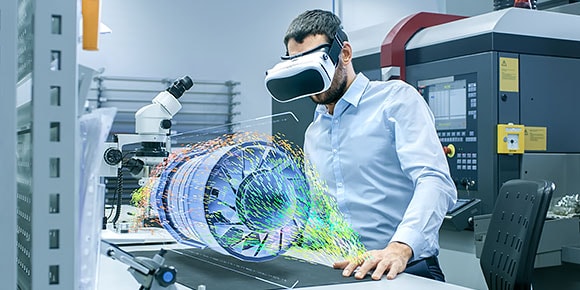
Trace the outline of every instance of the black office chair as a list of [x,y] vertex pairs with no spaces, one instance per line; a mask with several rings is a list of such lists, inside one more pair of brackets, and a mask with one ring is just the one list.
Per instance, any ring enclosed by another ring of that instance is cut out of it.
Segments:
[[552,182],[544,181],[510,180],[502,185],[493,211],[481,255],[480,264],[489,290],[510,290],[531,289],[532,275],[534,267],[535,257],[549,204],[555,186]]

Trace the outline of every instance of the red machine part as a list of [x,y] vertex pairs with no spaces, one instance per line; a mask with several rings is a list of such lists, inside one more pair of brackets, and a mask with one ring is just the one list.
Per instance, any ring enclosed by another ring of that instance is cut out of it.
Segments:
[[405,17],[394,26],[387,35],[382,44],[380,54],[381,68],[390,67],[400,67],[400,79],[405,81],[405,47],[407,43],[415,33],[424,28],[441,24],[461,19],[467,17],[454,15],[425,12],[419,12]]

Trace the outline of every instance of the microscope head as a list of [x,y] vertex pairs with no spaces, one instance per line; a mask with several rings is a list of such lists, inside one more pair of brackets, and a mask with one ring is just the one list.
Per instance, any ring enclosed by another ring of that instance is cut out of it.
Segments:
[[181,103],[177,100],[184,94],[184,92],[193,86],[193,82],[189,76],[185,76],[182,78],[177,80],[168,88],[164,91],[160,92],[152,101],[152,104],[146,106],[139,109],[135,115],[136,123],[135,128],[136,134],[168,135],[172,124],[171,119],[182,107]]

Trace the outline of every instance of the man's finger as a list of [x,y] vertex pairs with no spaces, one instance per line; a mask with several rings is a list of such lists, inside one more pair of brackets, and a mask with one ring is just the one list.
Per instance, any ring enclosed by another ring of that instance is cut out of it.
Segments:
[[336,269],[344,269],[349,263],[349,261],[345,261],[347,260],[343,261],[335,262],[333,264],[333,268]]
[[371,277],[374,280],[380,280],[383,275],[387,270],[390,266],[390,263],[383,261],[379,263],[378,263]]
[[366,260],[360,267],[356,274],[353,276],[357,279],[363,279],[368,272],[375,267],[376,261],[375,261],[372,259],[368,260]]
[[345,277],[349,277],[356,268],[358,265],[355,263],[348,263],[348,265],[344,267],[342,274]]
[[394,279],[399,272],[400,274],[400,267],[397,265],[391,264],[391,266],[387,275],[387,279],[390,280]]

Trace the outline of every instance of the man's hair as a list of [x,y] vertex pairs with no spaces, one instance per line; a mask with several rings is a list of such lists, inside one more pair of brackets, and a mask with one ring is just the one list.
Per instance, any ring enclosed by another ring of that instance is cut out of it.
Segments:
[[331,12],[318,9],[306,11],[296,17],[290,24],[284,38],[284,44],[287,45],[289,40],[293,39],[299,43],[301,43],[307,36],[321,34],[325,35],[329,41],[333,39],[337,31],[342,28],[340,18]]

